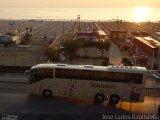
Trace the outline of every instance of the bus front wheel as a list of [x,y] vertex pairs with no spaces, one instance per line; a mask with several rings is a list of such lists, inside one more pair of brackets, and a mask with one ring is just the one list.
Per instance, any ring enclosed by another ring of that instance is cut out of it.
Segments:
[[52,95],[52,91],[48,89],[44,89],[46,90],[43,90],[43,96],[46,97],[51,97]]
[[119,103],[120,99],[121,98],[117,95],[111,95],[109,101],[110,104],[115,104]]
[[99,94],[96,94],[94,98],[96,103],[100,103],[104,102],[105,98],[105,95],[101,93],[97,93]]

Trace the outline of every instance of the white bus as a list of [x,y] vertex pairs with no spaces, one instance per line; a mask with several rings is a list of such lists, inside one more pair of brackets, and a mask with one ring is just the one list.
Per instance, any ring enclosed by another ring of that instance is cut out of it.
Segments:
[[94,99],[96,103],[101,103],[105,100],[109,100],[109,102],[113,104],[118,104],[119,100],[126,101],[139,102],[143,102],[144,100],[144,88],[146,72],[146,68],[142,67],[124,66],[103,66],[81,65],[76,65],[56,64],[39,64],[35,66],[34,66],[29,70],[24,73],[28,76],[28,81],[27,90],[32,94],[37,94],[42,95],[48,97],[53,96],[57,96],[81,98],[85,98]]

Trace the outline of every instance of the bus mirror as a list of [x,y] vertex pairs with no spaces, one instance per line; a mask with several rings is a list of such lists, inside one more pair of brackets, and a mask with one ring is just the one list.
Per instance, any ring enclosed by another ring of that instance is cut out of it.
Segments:
[[30,75],[30,70],[26,70],[28,71],[25,71],[24,75],[26,78],[26,76]]

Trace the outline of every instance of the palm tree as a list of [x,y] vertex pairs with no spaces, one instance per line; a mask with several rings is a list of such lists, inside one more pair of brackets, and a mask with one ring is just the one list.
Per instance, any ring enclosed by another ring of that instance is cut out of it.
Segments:
[[55,47],[53,48],[46,47],[44,51],[44,56],[46,56],[52,61],[59,59],[58,58],[58,48]]
[[31,41],[32,37],[31,31],[32,33],[32,28],[26,28],[26,32],[24,36],[23,36],[21,41],[20,44],[23,45],[27,44]]

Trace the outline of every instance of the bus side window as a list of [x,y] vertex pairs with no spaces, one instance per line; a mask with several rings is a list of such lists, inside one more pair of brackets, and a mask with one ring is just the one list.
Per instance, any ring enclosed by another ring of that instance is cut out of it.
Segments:
[[135,74],[131,75],[131,79],[133,82],[134,83],[138,84],[142,84],[143,80],[142,82],[143,78],[143,75],[141,74],[137,74],[133,73]]
[[130,74],[126,73],[120,73],[116,72],[118,73],[112,73],[112,81],[117,82],[125,83],[129,83],[130,81]]
[[60,68],[56,68],[55,71],[55,78],[65,78],[66,77],[65,70]]
[[40,80],[49,78],[53,79],[53,69],[39,69],[38,72],[38,82]]

